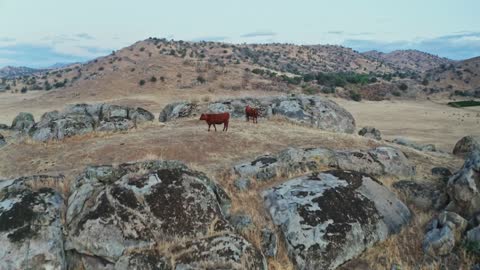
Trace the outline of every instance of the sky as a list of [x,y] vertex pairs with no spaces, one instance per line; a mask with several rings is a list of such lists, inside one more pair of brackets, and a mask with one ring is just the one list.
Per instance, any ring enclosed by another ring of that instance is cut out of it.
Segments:
[[478,15],[480,0],[404,0],[400,1],[386,0],[244,0],[240,1],[210,0],[137,0],[133,1],[115,0],[0,0],[0,68],[7,65],[37,67],[45,67],[55,64],[87,61],[130,45],[137,41],[152,37],[192,41],[206,40],[233,43],[266,43],[275,42],[301,44],[338,44],[360,51],[376,50],[387,52],[398,49],[416,49],[457,60],[480,56],[480,19]]

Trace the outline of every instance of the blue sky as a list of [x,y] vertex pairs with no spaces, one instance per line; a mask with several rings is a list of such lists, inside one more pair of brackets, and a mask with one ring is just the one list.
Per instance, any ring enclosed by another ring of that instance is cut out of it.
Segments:
[[374,49],[386,52],[397,49],[417,49],[453,59],[464,59],[480,55],[480,20],[478,16],[480,0],[405,0],[401,1],[385,0],[297,0],[293,1],[265,0],[222,1],[218,0],[188,1],[138,0],[134,1],[106,0],[0,0],[0,66],[15,65],[42,67],[61,62],[85,61],[108,53],[149,37],[163,37],[179,40],[209,40],[235,43],[270,42],[285,42],[299,44],[340,44],[362,51]]

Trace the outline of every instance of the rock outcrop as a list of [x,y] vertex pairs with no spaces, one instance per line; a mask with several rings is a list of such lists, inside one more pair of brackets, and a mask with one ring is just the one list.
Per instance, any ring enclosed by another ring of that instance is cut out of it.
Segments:
[[115,105],[101,104],[78,104],[67,107],[64,112],[53,111],[45,113],[41,118],[41,120],[32,127],[29,133],[33,139],[38,141],[61,140],[67,137],[89,133],[95,131],[120,131],[129,129],[135,127],[140,123],[154,120],[153,114],[141,108],[133,108]]
[[415,166],[411,164],[407,158],[400,150],[390,147],[378,147],[367,151],[362,150],[354,151],[334,151],[324,148],[288,148],[275,155],[271,154],[260,156],[251,161],[238,164],[233,167],[234,173],[242,179],[254,178],[258,181],[268,181],[280,176],[285,176],[292,172],[299,172],[313,170],[317,170],[320,168],[338,168],[346,170],[352,170],[377,175],[393,175],[399,177],[410,177],[416,174]]
[[[84,174],[78,178],[68,202],[66,218],[68,236],[65,245],[68,252],[76,254],[75,265],[88,266],[96,270],[100,264],[114,266],[118,269],[144,269],[152,264],[169,266],[161,269],[195,269],[203,262],[217,262],[225,266],[230,265],[235,269],[247,268],[249,264],[255,265],[250,269],[266,269],[264,257],[244,239],[234,234],[234,230],[226,218],[230,205],[230,200],[224,191],[203,173],[191,170],[181,163],[174,161],[148,161],[137,163],[129,163],[116,166],[99,166],[87,168]],[[142,251],[162,242],[167,243],[182,243],[172,248],[167,254],[161,254],[150,260],[147,252]],[[168,257],[176,253],[174,266]]]
[[367,126],[368,127],[364,127],[357,133],[361,136],[377,140],[381,140],[381,132],[377,129],[373,127]]
[[437,147],[433,144],[419,144],[404,138],[396,138],[392,141],[397,144],[402,145],[413,148],[419,151],[430,151],[434,152],[437,151],[436,148]]
[[230,99],[217,101],[206,104],[196,104],[185,102],[181,102],[167,105],[161,113],[159,119],[162,123],[177,118],[194,116],[206,112],[214,113],[229,112],[232,117],[245,117],[245,107],[248,105],[260,109],[260,116],[265,117],[276,115],[285,117],[293,121],[309,125],[324,130],[338,132],[353,133],[355,129],[355,120],[351,114],[333,101],[316,96],[297,95],[299,96],[287,96],[258,98],[250,98]]
[[480,151],[480,136],[465,136],[456,143],[453,150],[453,154],[460,157],[467,157],[471,152],[476,151],[474,150]]
[[29,113],[24,112],[20,112],[14,119],[11,126],[11,129],[17,131],[24,133],[28,133],[33,126],[34,126],[35,122],[33,115]]
[[480,151],[473,151],[465,161],[463,167],[450,178],[447,185],[447,191],[451,201],[447,207],[447,210],[455,212],[467,218],[480,211]]
[[63,203],[62,197],[52,189],[44,188],[38,190],[34,190],[25,183],[32,179],[27,177],[21,179],[0,181],[0,243],[0,269],[47,269],[60,270],[65,269],[65,258],[63,246],[63,236],[61,218]]
[[388,236],[399,231],[411,218],[411,214],[407,207],[389,190],[372,177],[362,173],[340,170],[333,170],[292,179],[266,190],[262,194],[266,208],[269,212],[275,225],[280,229],[285,240],[289,256],[298,269],[334,269],[344,262],[357,256],[376,242],[384,240]]

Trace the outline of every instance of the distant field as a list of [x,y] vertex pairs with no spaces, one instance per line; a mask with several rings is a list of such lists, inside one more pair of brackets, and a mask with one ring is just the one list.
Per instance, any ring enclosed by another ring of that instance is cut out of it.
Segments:
[[454,107],[467,107],[480,106],[480,101],[477,101],[472,100],[468,101],[463,101],[453,102],[449,102],[448,105]]

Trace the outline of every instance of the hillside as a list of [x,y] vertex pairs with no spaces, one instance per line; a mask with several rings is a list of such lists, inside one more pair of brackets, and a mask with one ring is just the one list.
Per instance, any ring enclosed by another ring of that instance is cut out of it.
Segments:
[[372,51],[364,52],[363,55],[367,57],[390,65],[398,69],[419,72],[424,72],[441,66],[442,65],[447,65],[453,63],[454,61],[434,55],[416,50],[398,50],[388,53],[384,53],[376,51]]
[[[214,42],[187,42],[153,38],[149,38],[100,58],[84,63],[79,63],[16,78],[4,79],[0,82],[0,91],[21,92],[45,90],[50,92],[40,97],[50,101],[69,102],[75,100],[92,99],[100,101],[143,95],[158,95],[160,91],[176,91],[181,96],[183,92],[193,90],[208,94],[218,91],[229,91],[233,94],[237,91],[273,91],[287,93],[300,93],[324,95],[356,100],[365,99],[371,100],[424,98],[439,93],[450,95],[456,90],[466,89],[464,85],[451,84],[448,76],[434,75],[445,71],[439,68],[434,69],[427,75],[424,71],[433,67],[450,67],[451,60],[416,51],[398,51],[387,54],[372,52],[361,54],[346,47],[327,45],[301,46],[289,44],[233,44]],[[478,81],[473,80],[470,86],[479,87]],[[430,77],[439,82],[429,85]]]
[[454,94],[458,96],[469,96],[480,97],[480,57],[460,61],[449,65],[443,65],[436,69],[428,72],[427,77],[431,81],[432,86]]
[[34,73],[44,71],[40,69],[36,69],[25,67],[19,67],[7,66],[3,68],[0,68],[0,78],[9,78],[22,76],[34,74]]

